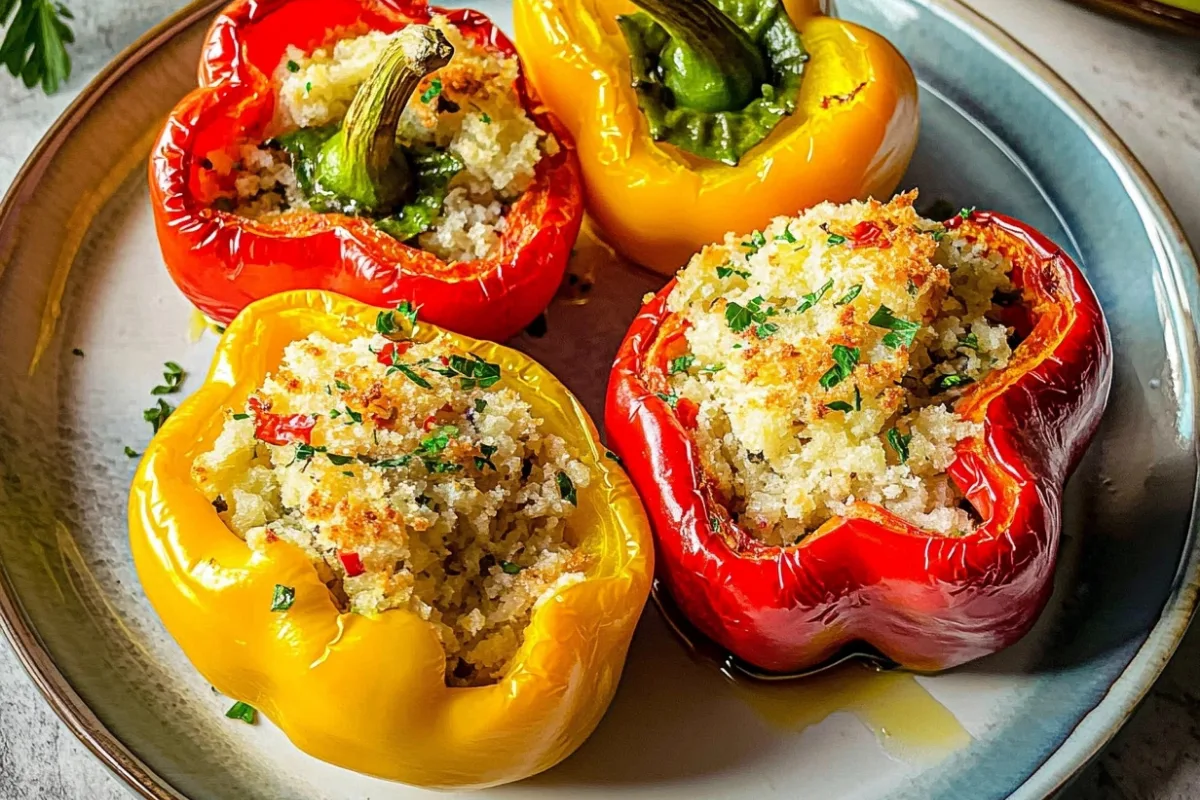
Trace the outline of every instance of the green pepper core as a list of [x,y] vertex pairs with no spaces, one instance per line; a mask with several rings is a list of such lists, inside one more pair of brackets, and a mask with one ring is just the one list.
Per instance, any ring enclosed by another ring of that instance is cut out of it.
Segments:
[[667,142],[699,157],[736,165],[744,154],[765,139],[782,119],[795,111],[807,56],[799,34],[779,0],[632,0],[643,11],[617,18],[630,51],[634,90],[654,141]]
[[385,214],[400,206],[414,191],[414,176],[407,159],[397,152],[396,133],[401,115],[412,94],[426,75],[446,65],[455,51],[441,32],[429,26],[409,25],[388,45],[370,76],[357,91],[340,126],[301,130],[280,139],[282,145],[292,153],[298,181],[315,209],[352,214]]

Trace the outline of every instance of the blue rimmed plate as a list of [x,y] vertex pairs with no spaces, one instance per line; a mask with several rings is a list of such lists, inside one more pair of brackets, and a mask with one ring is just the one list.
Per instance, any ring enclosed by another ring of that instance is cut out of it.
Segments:
[[[1083,265],[1109,315],[1116,355],[1116,380],[1105,424],[1069,490],[1055,598],[1032,635],[1007,652],[942,676],[916,677],[847,666],[804,682],[769,686],[728,683],[711,665],[691,658],[652,609],[642,622],[618,698],[593,738],[564,764],[532,780],[490,792],[501,797],[645,797],[1032,798],[1050,795],[1082,767],[1132,712],[1178,643],[1194,608],[1198,563],[1192,535],[1196,484],[1196,337],[1190,314],[1198,299],[1196,263],[1163,200],[1119,141],[1061,81],[998,30],[953,0],[839,0],[838,12],[888,35],[912,61],[922,81],[923,132],[906,186],[920,186],[924,199],[990,208],[1027,220],[1057,240]],[[200,39],[220,1],[192,5],[144,38],[95,81],[55,126],[18,178],[0,211],[0,315],[5,343],[0,353],[0,623],[52,705],[95,752],[141,793],[154,797],[417,798],[419,790],[369,779],[315,761],[295,750],[271,725],[246,726],[224,719],[226,704],[192,670],[145,602],[129,561],[124,503],[133,467],[122,447],[145,442],[141,411],[166,359],[201,374],[213,347],[212,335],[196,336],[189,307],[170,282],[159,259],[143,178],[150,140],[170,106],[193,84]],[[610,358],[643,293],[657,287],[658,278],[620,265],[601,266],[587,305],[559,301],[549,312],[550,336],[516,340],[568,382],[598,419]],[[482,0],[473,4],[505,24],[508,4]],[[584,244],[581,260],[599,253]]]

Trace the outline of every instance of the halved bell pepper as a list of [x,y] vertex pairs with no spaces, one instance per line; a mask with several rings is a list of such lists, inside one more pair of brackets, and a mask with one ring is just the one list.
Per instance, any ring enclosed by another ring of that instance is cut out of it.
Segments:
[[[196,456],[211,449],[230,407],[240,408],[280,360],[285,345],[317,331],[338,342],[372,333],[379,310],[335,294],[310,291],[280,294],[249,306],[224,333],[206,383],[174,412],[147,448],[132,486],[129,511],[133,558],[146,595],[189,659],[216,689],[263,712],[301,749],[316,757],[360,772],[428,787],[481,787],[517,780],[551,767],[576,749],[598,724],[616,689],[633,631],[648,594],[653,561],[649,524],[633,487],[615,462],[606,457],[590,418],[564,386],[534,360],[500,345],[480,342],[420,322],[414,340],[445,340],[502,367],[503,383],[519,392],[548,429],[568,441],[599,479],[578,494],[578,507],[567,525],[582,534],[581,549],[592,555],[585,579],[561,589],[534,611],[521,648],[498,684],[467,688],[446,687],[444,651],[432,624],[405,610],[389,610],[375,617],[340,612],[311,562],[300,550],[280,540],[258,554],[228,528],[190,477]],[[294,587],[294,603],[284,614],[270,610],[275,585]]]
[[826,200],[838,202],[891,195],[912,157],[918,133],[917,87],[909,65],[885,39],[857,25],[821,15],[816,0],[633,0],[513,0],[516,37],[528,74],[548,106],[576,137],[587,186],[588,206],[609,243],[634,261],[670,275],[696,251],[730,231],[763,228],[770,219]]
[[542,154],[533,184],[510,207],[497,256],[485,260],[446,263],[433,254],[405,244],[379,229],[370,218],[333,213],[293,212],[274,220],[252,220],[212,207],[219,190],[211,171],[215,152],[236,163],[240,144],[266,140],[276,107],[271,77],[290,44],[306,51],[325,44],[333,30],[358,27],[392,32],[442,13],[467,37],[506,56],[516,56],[511,42],[482,14],[469,10],[438,10],[419,0],[235,0],[217,17],[204,46],[197,87],[174,108],[154,149],[149,169],[152,204],[161,250],[171,276],[190,301],[210,318],[225,325],[247,304],[279,291],[326,288],[366,302],[393,307],[404,299],[420,305],[427,321],[478,337],[502,341],[519,332],[540,314],[559,287],[582,220],[583,206],[580,170],[571,136],[541,105],[521,76],[516,87],[523,105],[538,127],[557,138],[558,152]]
[[851,643],[865,641],[902,666],[923,671],[946,669],[1007,647],[1029,630],[1050,595],[1061,527],[1063,486],[1100,422],[1112,380],[1112,355],[1108,330],[1098,301],[1077,266],[1056,245],[1023,223],[990,212],[948,222],[1012,260],[1014,284],[1022,290],[1022,304],[1008,307],[1005,321],[1025,337],[1009,365],[968,388],[956,408],[960,417],[983,424],[983,436],[960,441],[949,475],[982,520],[975,531],[962,536],[944,536],[921,530],[877,506],[858,502],[848,516],[832,518],[793,547],[766,546],[732,519],[700,461],[682,400],[675,411],[662,399],[671,341],[681,334],[681,320],[664,305],[674,281],[642,308],[620,349],[610,378],[605,430],[646,503],[655,531],[660,576],[680,610],[707,636],[738,657],[763,670],[787,673],[819,665]]

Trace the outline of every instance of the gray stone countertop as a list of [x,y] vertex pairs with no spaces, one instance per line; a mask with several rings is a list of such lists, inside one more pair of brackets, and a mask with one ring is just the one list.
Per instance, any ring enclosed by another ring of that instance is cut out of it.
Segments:
[[[968,0],[1056,69],[1122,137],[1160,185],[1194,243],[1200,244],[1200,42],[1123,24],[1057,0]],[[1194,665],[1200,662],[1200,628],[1195,626],[1147,701],[1109,749],[1066,794],[1072,800],[1188,800],[1200,797],[1200,679]],[[67,798],[107,799],[131,797],[121,782],[85,750],[41,698],[5,641],[0,640],[0,800]],[[72,0],[77,41],[71,50],[75,73],[66,88],[52,98],[28,91],[5,73],[0,76],[0,191],[8,184],[47,128],[92,76],[145,30],[186,3],[182,0]]]

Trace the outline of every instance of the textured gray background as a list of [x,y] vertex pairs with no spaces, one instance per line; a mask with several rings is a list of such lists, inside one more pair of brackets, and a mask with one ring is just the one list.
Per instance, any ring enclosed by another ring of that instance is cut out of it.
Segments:
[[[1200,42],[1129,27],[1056,0],[968,0],[1058,70],[1120,134],[1161,186],[1195,244],[1200,245]],[[1113,745],[1068,793],[1070,800],[1191,800],[1200,794],[1200,626],[1192,632],[1148,700]],[[0,800],[57,798],[126,799],[131,795],[70,733],[41,698],[4,641],[0,640]],[[46,129],[86,82],[121,50],[152,25],[186,3],[182,0],[69,0],[75,15],[74,76],[65,89],[51,99],[27,90],[6,75],[0,75],[0,189],[5,188]]]

